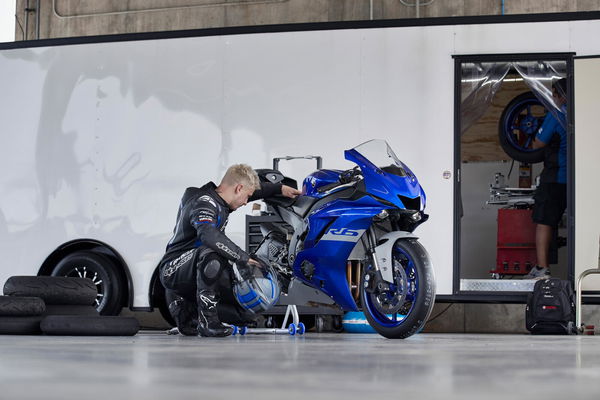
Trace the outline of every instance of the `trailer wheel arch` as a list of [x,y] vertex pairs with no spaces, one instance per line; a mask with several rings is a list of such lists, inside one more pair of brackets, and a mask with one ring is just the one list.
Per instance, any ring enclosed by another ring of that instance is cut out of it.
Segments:
[[93,239],[79,239],[62,244],[47,257],[42,264],[37,275],[51,275],[56,266],[64,259],[68,256],[77,252],[87,251],[95,253],[108,258],[114,264],[119,280],[122,284],[121,290],[123,291],[121,296],[120,303],[121,306],[131,308],[133,297],[133,287],[130,272],[128,267],[121,255],[113,248],[107,244]]

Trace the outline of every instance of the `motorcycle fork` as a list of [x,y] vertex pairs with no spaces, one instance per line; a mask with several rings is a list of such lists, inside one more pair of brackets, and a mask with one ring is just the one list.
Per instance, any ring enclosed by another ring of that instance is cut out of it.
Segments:
[[380,270],[377,258],[375,249],[377,245],[377,242],[375,234],[372,228],[369,228],[366,233],[367,235],[367,254],[369,255],[372,266],[373,267],[371,271],[364,271],[365,275],[365,290],[370,293],[373,293],[377,288],[381,291],[386,289],[388,285],[383,279]]

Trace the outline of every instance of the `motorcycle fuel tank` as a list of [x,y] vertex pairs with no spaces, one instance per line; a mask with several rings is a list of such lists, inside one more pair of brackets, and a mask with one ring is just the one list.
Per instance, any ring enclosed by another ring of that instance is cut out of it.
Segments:
[[303,191],[307,196],[316,197],[323,197],[325,193],[319,193],[319,188],[323,187],[323,186],[335,183],[339,180],[340,174],[344,171],[338,170],[331,170],[323,169],[314,172],[309,175],[304,179],[303,184]]

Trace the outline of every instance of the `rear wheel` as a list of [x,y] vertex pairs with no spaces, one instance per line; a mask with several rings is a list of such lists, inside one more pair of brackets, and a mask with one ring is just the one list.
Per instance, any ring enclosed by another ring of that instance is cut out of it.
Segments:
[[527,92],[515,97],[505,108],[500,118],[499,125],[499,142],[504,151],[512,158],[517,161],[525,163],[537,163],[543,161],[544,155],[544,149],[534,149],[532,145],[536,135],[543,122],[546,115],[546,110],[542,103],[538,100],[532,92]]
[[432,267],[427,252],[416,239],[402,239],[397,241],[392,249],[393,271],[393,283],[386,282],[379,278],[372,265],[367,266],[363,272],[361,280],[361,299],[364,313],[370,325],[381,335],[388,338],[406,338],[420,331],[426,323],[434,304],[435,288],[435,281]]
[[116,264],[108,257],[102,254],[92,251],[78,251],[68,255],[59,262],[51,273],[52,276],[60,276],[86,278],[91,279],[97,290],[97,295],[94,306],[101,315],[118,315],[122,308],[121,302],[124,285],[119,276]]

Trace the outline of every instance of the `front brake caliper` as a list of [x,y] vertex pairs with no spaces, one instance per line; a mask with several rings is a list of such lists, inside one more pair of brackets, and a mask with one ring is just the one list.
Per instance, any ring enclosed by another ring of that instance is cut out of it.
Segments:
[[364,288],[366,292],[371,294],[374,293],[377,283],[376,275],[375,271],[370,271],[366,272],[364,279]]
[[371,294],[378,293],[382,293],[386,292],[390,290],[390,285],[386,282],[383,279],[380,272],[371,270],[366,273],[364,283],[366,292]]

